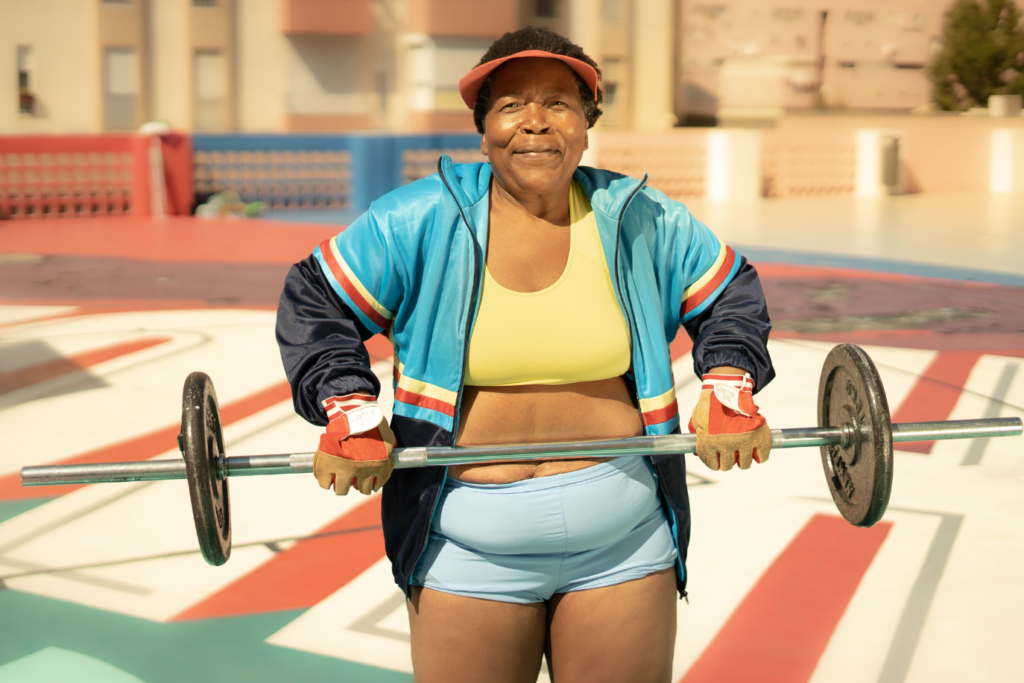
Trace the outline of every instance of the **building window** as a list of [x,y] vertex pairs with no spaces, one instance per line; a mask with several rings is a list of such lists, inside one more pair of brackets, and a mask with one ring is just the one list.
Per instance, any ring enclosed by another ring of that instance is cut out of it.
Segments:
[[556,17],[556,0],[537,0],[535,7],[535,16],[543,18],[552,18]]
[[620,20],[620,4],[621,0],[602,0],[602,17],[605,21],[612,22],[616,22]]
[[139,70],[138,55],[133,48],[106,48],[104,52],[104,121],[106,130],[133,130],[136,126],[136,107],[139,89]]
[[225,129],[225,68],[223,54],[219,51],[203,50],[196,52],[194,64],[194,128],[198,131],[219,131]]
[[19,92],[19,113],[33,115],[36,109],[35,96],[33,92],[33,63],[31,46],[17,46],[17,53],[18,84]]
[[603,57],[602,62],[603,79],[602,86],[604,97],[603,105],[604,115],[602,119],[605,126],[613,128],[622,126],[624,122],[620,92],[620,86],[623,70],[622,62],[620,58]]

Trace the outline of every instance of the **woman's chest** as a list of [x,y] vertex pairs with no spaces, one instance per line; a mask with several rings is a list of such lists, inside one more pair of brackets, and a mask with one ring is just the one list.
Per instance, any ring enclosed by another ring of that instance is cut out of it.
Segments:
[[514,216],[492,209],[486,249],[486,267],[498,283],[510,290],[527,293],[539,291],[551,286],[560,278],[566,268],[572,246],[572,228],[568,225],[556,225],[529,217]]

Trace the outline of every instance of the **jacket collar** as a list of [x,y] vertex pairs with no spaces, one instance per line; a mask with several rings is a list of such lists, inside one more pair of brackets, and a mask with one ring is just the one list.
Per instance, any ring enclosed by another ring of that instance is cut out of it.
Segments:
[[[646,184],[647,176],[640,180],[603,170],[584,166],[580,166],[573,175],[589,198],[593,209],[616,221],[622,209],[634,192]],[[491,175],[490,163],[480,162],[469,164],[454,164],[448,155],[442,155],[439,161],[439,172],[462,209],[470,209],[488,197]],[[477,229],[485,227],[477,220],[473,227]]]

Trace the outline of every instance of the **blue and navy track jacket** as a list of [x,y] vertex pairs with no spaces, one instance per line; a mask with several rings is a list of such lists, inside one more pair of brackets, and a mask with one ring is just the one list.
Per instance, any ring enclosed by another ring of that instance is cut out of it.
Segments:
[[[386,194],[339,235],[320,244],[311,257],[291,267],[278,308],[277,337],[297,412],[313,424],[327,424],[321,400],[358,392],[380,393],[363,341],[375,334],[387,334],[395,349],[395,400],[391,425],[400,446],[453,446],[457,432],[468,345],[479,305],[488,237],[490,166],[485,163],[455,165],[443,155],[436,174]],[[693,358],[697,375],[717,366],[736,366],[751,373],[758,391],[775,376],[766,346],[771,324],[756,271],[745,259],[723,244],[680,203],[630,177],[580,166],[574,176],[590,199],[615,290],[631,332],[631,366],[626,376],[649,436],[680,432],[669,348],[681,324],[694,340]],[[383,490],[382,517],[386,549],[398,585],[409,595],[409,579],[426,545],[430,523],[446,474],[446,467],[396,470]],[[685,594],[685,562],[690,522],[684,458],[676,454],[652,457],[665,509],[679,550],[678,587]],[[537,329],[535,334],[572,334],[571,330]]]

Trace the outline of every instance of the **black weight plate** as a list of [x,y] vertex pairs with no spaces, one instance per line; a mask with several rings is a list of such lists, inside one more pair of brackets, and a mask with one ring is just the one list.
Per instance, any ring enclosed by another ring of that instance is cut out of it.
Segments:
[[193,372],[186,379],[183,393],[182,424],[179,442],[185,462],[194,520],[201,551],[206,561],[215,567],[224,564],[230,556],[231,544],[231,527],[227,476],[221,476],[224,450],[217,398],[211,379],[205,373]]
[[848,445],[821,447],[822,462],[833,500],[844,518],[855,526],[868,527],[879,521],[886,510],[891,492],[893,469],[892,433],[890,415],[884,390],[873,362],[860,347],[850,344],[841,344],[832,349],[825,360],[819,384],[818,423],[820,427],[851,427]]

